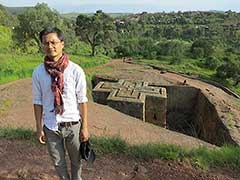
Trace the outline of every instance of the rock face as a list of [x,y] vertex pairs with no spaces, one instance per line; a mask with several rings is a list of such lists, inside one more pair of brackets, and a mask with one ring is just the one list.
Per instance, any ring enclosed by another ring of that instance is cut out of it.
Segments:
[[169,129],[183,133],[188,135],[193,136],[208,142],[212,144],[218,145],[222,145],[225,143],[237,144],[233,139],[230,134],[227,128],[221,120],[215,107],[207,97],[203,94],[201,90],[190,86],[177,86],[174,85],[170,86],[165,86],[167,90],[168,95],[167,106],[167,124]]
[[166,89],[162,87],[158,86],[150,86],[147,82],[141,81],[121,80],[117,81],[119,82],[105,82],[103,81],[99,82],[93,90],[93,97],[94,101],[103,104],[107,104],[111,107],[124,113],[132,116],[142,120],[148,122],[158,125],[162,127],[166,127],[166,120],[167,102],[167,98]]
[[230,132],[227,127],[229,126],[224,124],[224,123],[219,116],[217,111],[215,107],[204,94],[200,91],[199,91],[196,98],[196,102],[197,102],[194,109],[195,118],[194,119],[195,129],[199,130],[198,131],[197,134],[199,138],[207,141],[217,145],[222,145],[225,143],[237,144],[238,143],[234,141],[232,136]]

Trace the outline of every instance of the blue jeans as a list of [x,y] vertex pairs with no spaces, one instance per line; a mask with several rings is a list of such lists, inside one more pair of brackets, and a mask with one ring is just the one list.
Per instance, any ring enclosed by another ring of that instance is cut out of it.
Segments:
[[81,180],[81,176],[82,166],[81,156],[79,155],[79,151],[80,143],[79,136],[81,125],[81,123],[78,123],[78,124],[70,126],[64,127],[59,128],[58,131],[53,131],[49,129],[48,129],[45,125],[43,129],[46,137],[46,142],[48,149],[49,153],[54,164],[56,170],[61,180],[70,180],[70,177],[67,170],[67,165],[65,157],[65,155],[66,149],[69,156],[71,164],[71,179],[74,180]]

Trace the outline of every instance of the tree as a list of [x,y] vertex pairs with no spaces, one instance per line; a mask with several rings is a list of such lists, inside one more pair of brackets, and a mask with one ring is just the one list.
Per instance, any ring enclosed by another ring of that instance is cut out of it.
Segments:
[[213,56],[209,56],[208,58],[207,56],[204,62],[204,66],[208,69],[214,70],[221,65],[221,61],[217,58]]
[[240,60],[238,59],[231,59],[226,57],[225,59],[225,63],[217,68],[217,74],[216,72],[217,77],[222,78],[231,78],[236,82],[235,86],[236,85],[240,82]]
[[114,28],[113,19],[108,15],[99,10],[92,16],[88,16],[80,14],[77,18],[76,25],[76,30],[75,28],[76,35],[78,35],[82,41],[86,42],[87,43],[91,45],[92,51],[91,55],[94,56],[96,52],[96,47],[101,45],[105,45],[109,43],[110,40],[111,42],[111,33],[113,32]]
[[213,43],[211,40],[205,39],[196,39],[198,40],[194,41],[191,47],[191,50],[190,50],[194,58],[205,57],[211,56],[213,53],[214,52]]
[[117,56],[120,57],[136,57],[140,56],[140,51],[139,53],[140,48],[139,46],[139,42],[138,38],[133,38],[129,39],[125,39],[122,41],[120,41],[119,46],[115,47],[114,49],[116,53]]
[[10,28],[0,25],[0,35],[1,33],[0,38],[0,53],[5,53],[9,51],[12,46],[12,30]]
[[62,20],[61,20],[59,15],[56,11],[52,11],[47,5],[47,4],[43,3],[39,4],[39,3],[33,8],[28,9],[23,13],[19,15],[18,16],[19,22],[19,26],[17,26],[14,30],[14,34],[15,32],[14,38],[17,40],[18,44],[23,45],[25,48],[27,43],[33,40],[39,48],[41,43],[38,36],[40,31],[44,28],[48,26],[57,26],[62,24]]
[[178,39],[174,39],[172,40],[168,40],[159,42],[157,45],[157,54],[160,55],[169,56],[178,57],[182,57],[186,48],[185,46],[186,46],[184,42],[185,41],[176,40]]
[[17,17],[8,12],[5,7],[0,4],[0,25],[6,26],[10,28],[12,28],[18,24]]

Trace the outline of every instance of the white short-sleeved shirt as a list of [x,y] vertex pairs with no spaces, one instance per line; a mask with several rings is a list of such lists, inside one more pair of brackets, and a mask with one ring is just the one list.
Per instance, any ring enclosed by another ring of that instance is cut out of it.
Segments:
[[79,103],[84,103],[88,101],[86,94],[86,80],[84,72],[81,67],[74,63],[70,61],[63,74],[64,78],[64,88],[62,97],[64,104],[64,113],[61,115],[55,115],[54,106],[54,96],[51,87],[51,79],[50,75],[46,71],[43,63],[34,69],[32,76],[32,86],[33,100],[33,104],[42,105],[43,107],[43,117],[44,125],[48,128],[55,131],[58,129],[58,123],[63,122],[78,121],[80,118]]

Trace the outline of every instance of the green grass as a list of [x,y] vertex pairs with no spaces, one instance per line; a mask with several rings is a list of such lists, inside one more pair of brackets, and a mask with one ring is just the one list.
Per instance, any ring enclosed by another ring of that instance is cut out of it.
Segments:
[[186,152],[182,149],[174,145],[158,144],[146,144],[142,145],[137,145],[131,146],[128,153],[137,158],[148,160],[149,159],[157,159],[174,160],[178,160],[183,158]]
[[[5,54],[1,53],[0,56],[1,61],[0,62],[0,84],[4,84],[18,79],[29,77],[31,77],[34,68],[40,64],[43,60],[43,55],[39,54],[34,55],[30,54],[25,54],[18,55],[12,54]],[[70,55],[70,59],[81,66],[83,69],[87,69],[92,67],[106,63],[109,59],[108,57],[104,56],[100,56],[100,55],[95,57],[87,56],[82,56]]]
[[95,150],[96,150],[97,154],[101,155],[106,154],[116,154],[114,155],[121,154],[127,154],[127,153],[129,146],[126,142],[122,140],[118,137],[107,138],[105,137],[93,137],[92,136],[91,141],[93,145]]
[[9,51],[10,47],[13,43],[12,38],[12,32],[10,28],[0,25],[0,53],[4,53],[8,51]]
[[209,150],[205,148],[201,148],[193,150],[189,153],[189,157],[191,157],[194,163],[198,166],[202,168],[206,169],[210,167],[223,167],[235,169],[239,169],[240,171],[240,148],[239,146],[225,145],[224,146],[218,149],[213,150]]
[[106,67],[99,69],[92,70],[91,72],[87,72],[86,75],[87,79],[91,81],[94,75],[98,73],[107,73],[108,71],[108,73],[114,70],[113,67],[109,66],[106,66]]
[[0,84],[2,84],[15,80],[28,77],[31,77],[34,67],[41,63],[41,58],[40,54],[34,55],[16,55],[4,54],[0,54],[0,60],[1,58],[0,65]]
[[240,110],[240,99],[235,99],[234,102],[235,106],[237,106]]
[[215,70],[206,69],[206,68],[200,66],[199,64],[199,60],[188,58],[183,59],[180,64],[170,64],[171,60],[171,57],[165,56],[164,58],[164,55],[161,59],[155,60],[157,59],[152,60],[146,59],[135,60],[134,63],[138,64],[147,65],[151,65],[159,68],[159,69],[172,71],[181,73],[193,76],[202,78],[203,79],[217,82],[227,87],[239,95],[240,95],[240,85],[236,86],[233,86],[234,82],[230,79],[220,79],[215,76],[216,72]]
[[172,57],[162,57],[162,59],[158,60],[147,60],[145,59],[136,61],[137,64],[153,65],[159,68],[171,71],[173,71],[190,75],[193,75],[209,79],[209,78],[215,74],[215,71],[199,67],[198,64],[197,60],[191,59],[186,59],[182,60],[182,62],[178,64],[170,64],[171,58]]
[[[194,149],[190,150],[185,149],[175,145],[159,144],[149,144],[135,145],[131,145],[127,143],[118,137],[91,137],[91,143],[93,148],[98,156],[109,155],[123,155],[131,157],[138,159],[149,160],[157,159],[172,160],[178,160],[191,159],[192,164],[203,169],[207,169],[211,167],[222,167],[227,168],[236,169],[240,170],[240,146],[226,145],[222,147],[213,149],[201,148]],[[27,140],[26,142],[31,144],[36,145],[37,143],[34,137],[35,132],[31,130],[24,129],[18,128],[0,128],[0,138],[8,139],[21,140]]]
[[34,131],[28,129],[16,128],[12,128],[8,127],[10,128],[0,128],[0,138],[10,139],[11,141],[11,139],[16,140],[22,140],[31,139],[33,138],[35,133],[34,132]]
[[87,69],[93,67],[103,64],[107,63],[110,59],[107,57],[102,55],[94,56],[95,57],[91,56],[82,56],[74,55],[70,55],[70,59],[74,62],[80,65],[83,69]]
[[7,99],[2,99],[4,100],[0,100],[0,117],[2,117],[6,115],[9,111],[11,108],[13,104],[13,102],[11,100]]
[[92,144],[98,155],[109,154],[113,154],[117,155],[121,154],[139,159],[150,160],[156,159],[173,160],[178,161],[176,160],[191,159],[192,164],[203,169],[207,169],[211,167],[223,167],[236,169],[240,169],[240,147],[236,146],[226,145],[222,147],[214,149],[200,148],[195,149],[191,150],[187,150],[178,146],[174,145],[160,144],[150,144],[134,145],[130,145],[125,142],[118,137],[108,137],[110,138],[102,137],[95,137],[91,139]]

